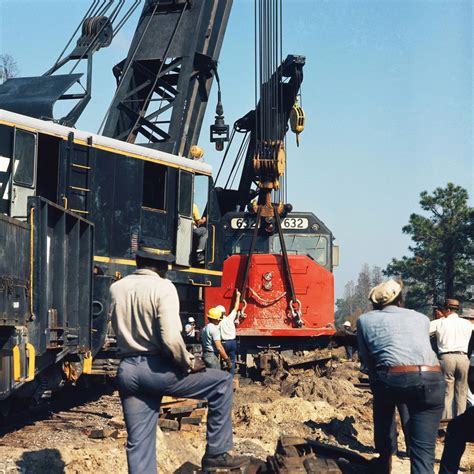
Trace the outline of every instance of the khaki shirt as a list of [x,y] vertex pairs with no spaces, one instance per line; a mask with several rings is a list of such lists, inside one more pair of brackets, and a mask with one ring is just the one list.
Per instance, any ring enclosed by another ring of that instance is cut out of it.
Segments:
[[161,354],[172,359],[181,367],[186,370],[192,367],[193,357],[187,350],[181,334],[182,326],[179,314],[179,301],[176,289],[172,282],[161,277],[152,270],[140,269],[115,283],[110,287],[111,301],[111,316],[112,326],[116,335],[119,354],[122,357],[133,354],[142,353]]

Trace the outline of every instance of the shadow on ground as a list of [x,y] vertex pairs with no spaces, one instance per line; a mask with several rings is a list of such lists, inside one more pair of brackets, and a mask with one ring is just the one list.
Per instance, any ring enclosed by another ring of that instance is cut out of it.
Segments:
[[41,449],[43,450],[31,451],[23,453],[22,458],[16,462],[16,466],[19,468],[21,473],[28,474],[60,474],[65,472],[65,462],[62,460],[60,451],[56,449]]
[[372,454],[375,452],[373,448],[364,445],[357,440],[357,435],[358,433],[354,426],[355,420],[353,416],[347,416],[342,420],[334,419],[327,423],[320,423],[310,420],[303,423],[311,429],[320,429],[327,435],[333,436],[340,445],[346,446],[361,453]]

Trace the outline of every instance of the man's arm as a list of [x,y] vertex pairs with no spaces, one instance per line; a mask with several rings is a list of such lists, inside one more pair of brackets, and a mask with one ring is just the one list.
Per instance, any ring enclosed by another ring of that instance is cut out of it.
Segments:
[[429,333],[430,335],[434,334],[437,330],[438,320],[431,320],[429,326]]
[[185,370],[191,369],[193,365],[193,361],[194,357],[187,350],[182,337],[182,325],[179,313],[179,301],[176,289],[174,285],[170,284],[169,286],[160,297],[158,303],[158,316],[161,340],[176,363]]
[[237,318],[238,314],[238,310],[240,305],[241,298],[241,294],[239,290],[237,288],[235,291],[235,300],[233,310],[231,313],[232,314],[234,323]]
[[368,370],[369,376],[374,374],[375,368],[373,359],[370,354],[363,335],[362,325],[360,323],[360,318],[357,322],[357,338],[359,349],[359,357],[361,362]]
[[219,354],[223,360],[228,360],[229,358],[229,357],[226,353],[224,348],[220,340],[215,340],[214,342],[217,350]]
[[199,211],[199,210],[196,204],[193,204],[193,210],[192,215],[195,225],[198,226],[205,224],[207,220],[207,218],[203,216],[201,218]]
[[215,326],[211,326],[212,328],[210,333],[214,344],[219,354],[223,360],[228,360],[229,358],[221,342],[221,338],[220,331],[219,327],[216,325]]

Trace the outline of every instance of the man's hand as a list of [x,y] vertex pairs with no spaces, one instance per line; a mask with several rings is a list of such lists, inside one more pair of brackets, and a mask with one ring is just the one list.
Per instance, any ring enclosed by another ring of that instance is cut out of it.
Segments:
[[232,362],[230,358],[224,360],[222,364],[223,369],[229,371],[232,369]]
[[200,372],[206,369],[206,366],[201,356],[194,355],[194,361],[193,366],[190,370],[190,373],[193,373]]

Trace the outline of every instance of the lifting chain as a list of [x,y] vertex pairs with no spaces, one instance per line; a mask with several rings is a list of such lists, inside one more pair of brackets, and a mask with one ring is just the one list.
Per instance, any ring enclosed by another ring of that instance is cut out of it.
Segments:
[[288,279],[290,298],[289,307],[293,321],[294,321],[297,327],[302,327],[303,323],[301,315],[301,302],[297,299],[295,291],[289,262],[288,255],[282,229],[280,216],[278,212],[278,208],[277,205],[273,205],[274,209],[274,214],[282,252],[284,264],[284,269],[286,273],[287,281]]
[[240,317],[244,319],[246,318],[245,310],[247,305],[245,298],[246,293],[249,274],[250,266],[256,243],[258,232],[260,226],[262,210],[262,206],[259,206],[257,211],[256,222],[252,237],[251,245],[246,264],[241,288],[240,290],[242,301],[243,306],[240,312]]

